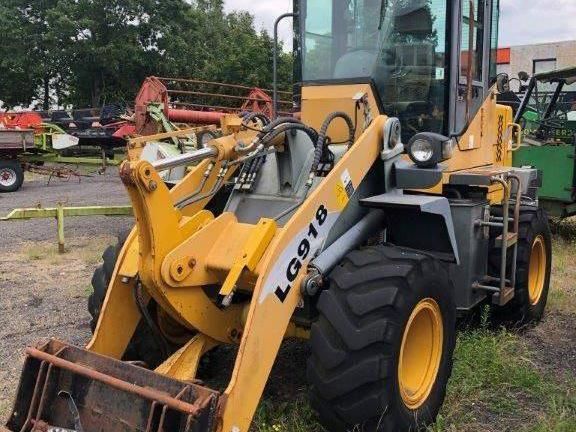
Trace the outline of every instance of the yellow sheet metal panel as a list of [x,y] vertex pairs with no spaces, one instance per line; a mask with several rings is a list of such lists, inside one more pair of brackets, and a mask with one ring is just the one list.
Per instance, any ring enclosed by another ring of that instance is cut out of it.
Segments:
[[[238,223],[234,216],[231,223],[225,226],[221,232],[214,238],[212,239],[213,243],[205,257],[205,267],[219,274],[226,273],[232,268],[240,252],[248,240],[255,226],[250,224]],[[224,274],[222,281],[227,277]]]
[[155,372],[168,376],[172,378],[184,381],[191,381],[195,379],[202,355],[209,351],[218,345],[218,342],[202,334],[198,334],[156,369]]
[[243,257],[246,261],[246,266],[249,270],[254,271],[268,247],[276,232],[277,228],[277,224],[274,220],[262,218],[255,227],[245,247]]
[[458,145],[453,157],[446,162],[448,168],[445,175],[444,182],[446,183],[450,173],[495,164],[494,153],[494,146],[497,142],[497,112],[496,95],[492,92],[475,116],[467,130],[458,140]]
[[277,225],[275,221],[270,219],[261,219],[253,228],[249,238],[238,256],[235,263],[229,273],[220,290],[220,295],[225,297],[230,295],[236,288],[239,279],[245,267],[252,271],[254,271],[268,247],[274,236],[276,231]]
[[[366,94],[368,98],[371,114],[374,119],[380,114],[374,94],[369,84],[355,84],[350,85],[306,86],[302,88],[302,121],[306,124],[318,130],[322,127],[322,124],[328,115],[336,111],[341,111],[346,113],[354,120],[356,116],[356,103],[353,98],[360,94]],[[336,120],[331,126],[328,131],[328,135],[331,137],[333,142],[341,142],[348,139],[348,129],[345,122],[341,120]],[[357,115],[358,125],[357,138],[363,131],[362,126],[364,121],[363,114],[363,109],[359,109]]]

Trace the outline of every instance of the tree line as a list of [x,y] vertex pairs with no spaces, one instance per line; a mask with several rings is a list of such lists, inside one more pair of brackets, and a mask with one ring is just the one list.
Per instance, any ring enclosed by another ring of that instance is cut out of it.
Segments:
[[[140,85],[145,77],[153,75],[235,83],[268,88],[272,84],[273,39],[267,32],[256,30],[253,16],[246,12],[225,13],[223,0],[41,0],[1,0],[0,5],[0,99],[8,108],[18,105],[27,106],[36,101],[40,108],[47,109],[54,105],[71,105],[75,107],[98,107],[108,103],[133,100]],[[279,65],[279,80],[283,89],[290,90],[292,79],[292,56],[281,50]]]

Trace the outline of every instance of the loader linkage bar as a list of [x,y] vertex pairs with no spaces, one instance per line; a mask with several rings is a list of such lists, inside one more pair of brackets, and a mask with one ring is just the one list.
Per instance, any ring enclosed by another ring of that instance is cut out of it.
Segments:
[[[7,425],[10,430],[40,432],[55,430],[91,431],[96,430],[158,432],[167,430],[182,432],[210,432],[214,430],[219,394],[196,384],[174,380],[129,363],[110,359],[55,340],[51,340],[35,348],[27,349],[25,363],[14,409]],[[79,417],[84,424],[79,425]],[[70,404],[78,408],[71,409]]]

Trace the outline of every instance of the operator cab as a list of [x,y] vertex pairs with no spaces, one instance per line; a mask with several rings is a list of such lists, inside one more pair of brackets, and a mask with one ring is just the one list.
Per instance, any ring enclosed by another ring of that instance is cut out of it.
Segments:
[[486,2],[482,0],[302,0],[295,6],[300,16],[297,32],[300,74],[304,86],[370,83],[376,96],[381,113],[401,119],[404,143],[418,132],[433,132],[445,135],[460,135],[481,106],[496,75],[496,55],[498,35],[498,2]]

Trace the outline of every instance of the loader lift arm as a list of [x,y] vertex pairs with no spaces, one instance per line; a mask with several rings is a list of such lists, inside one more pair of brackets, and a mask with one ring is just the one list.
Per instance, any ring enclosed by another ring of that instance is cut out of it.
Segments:
[[[217,245],[219,237],[240,237],[250,242],[250,235],[257,227],[239,223],[232,214],[226,213],[216,218],[202,209],[203,202],[184,209],[189,216],[185,216],[173,205],[178,189],[170,193],[150,164],[143,161],[127,163],[122,167],[122,177],[130,194],[138,222],[139,278],[145,287],[157,287],[147,293],[183,325],[201,332],[195,341],[168,361],[174,364],[179,356],[188,356],[202,341],[213,340],[219,343],[241,343],[231,382],[220,400],[220,414],[224,430],[247,431],[282,341],[291,328],[290,319],[302,298],[300,284],[306,274],[307,264],[323,244],[319,240],[326,237],[344,209],[334,191],[341,182],[342,175],[347,172],[353,185],[359,186],[380,154],[384,117],[377,119],[344,156],[342,160],[311,194],[286,225],[279,229],[271,240],[262,259],[253,271],[253,291],[250,304],[235,304],[221,310],[200,286],[223,282],[237,260],[228,260],[215,249],[205,256],[191,255],[192,251],[209,240]],[[101,354],[118,357],[118,337],[111,346],[106,343],[106,335],[117,326],[116,316],[105,307],[90,347]],[[236,141],[227,136],[219,140],[220,151],[213,161],[207,160],[196,167],[183,182],[182,189],[186,183],[198,184],[198,177],[204,173],[209,163],[218,164],[206,184],[205,191],[213,187],[223,162],[219,157],[233,152]],[[112,287],[107,302],[127,288],[121,285]],[[190,367],[189,375],[180,371],[180,377],[194,378],[195,369]],[[286,278],[287,269],[297,267],[298,272]],[[226,256],[241,256],[230,248]],[[193,270],[187,266],[192,258],[195,264]],[[130,336],[127,331],[124,346],[128,343]],[[309,245],[307,249],[303,251],[301,244]],[[184,307],[194,303],[195,309]],[[129,327],[135,329],[136,320]],[[159,370],[170,370],[164,365]],[[245,246],[238,241],[238,248]],[[197,357],[190,364],[197,364]]]

